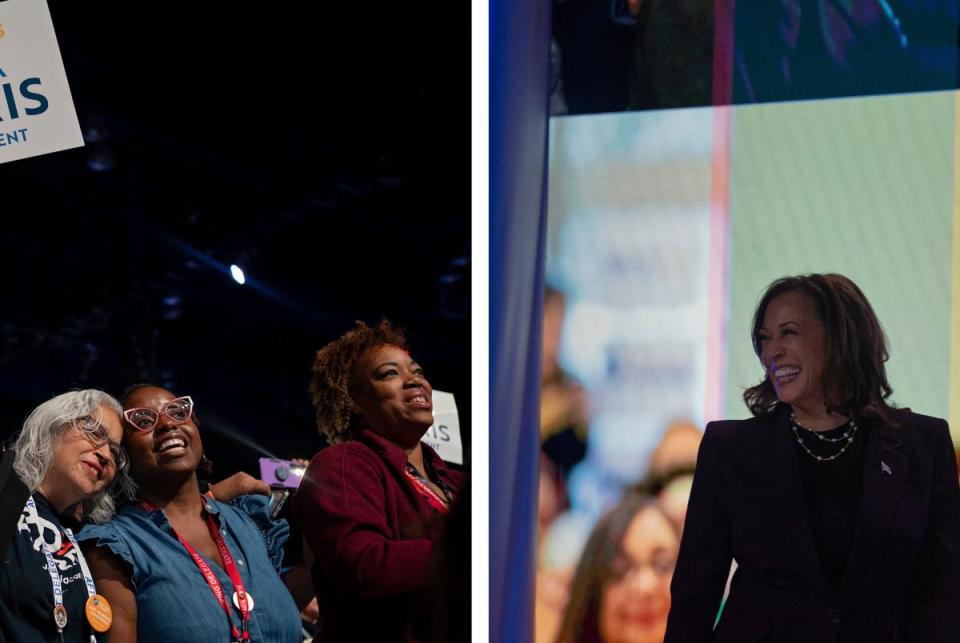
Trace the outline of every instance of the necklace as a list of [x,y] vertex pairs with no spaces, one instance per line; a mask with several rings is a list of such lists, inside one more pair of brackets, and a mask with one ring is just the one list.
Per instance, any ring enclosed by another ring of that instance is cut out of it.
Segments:
[[[809,456],[818,461],[831,461],[836,459],[842,455],[850,446],[853,442],[858,427],[852,417],[849,421],[848,427],[842,436],[835,438],[823,436],[821,432],[815,431],[804,426],[797,421],[795,416],[791,414],[791,426],[798,443]],[[820,441],[834,443],[845,442],[837,453],[827,456],[821,456],[816,454],[805,444],[801,435],[799,429],[803,429],[806,433],[815,435]]]
[[856,431],[856,426],[852,418],[848,423],[848,428],[842,436],[834,438],[826,437],[823,433],[805,426],[797,420],[795,414],[791,413],[790,419],[794,427],[802,429],[816,436],[819,440],[827,442],[841,442],[847,439],[849,435]]

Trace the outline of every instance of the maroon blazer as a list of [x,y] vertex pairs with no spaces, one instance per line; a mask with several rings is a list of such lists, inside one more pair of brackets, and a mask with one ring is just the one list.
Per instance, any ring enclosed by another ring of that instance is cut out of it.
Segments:
[[[677,565],[672,582],[672,604],[665,641],[669,643],[809,642],[934,643],[960,640],[960,489],[953,447],[945,420],[900,411],[898,428],[866,417],[858,420],[865,439],[863,489],[859,521],[845,575],[836,591],[826,580],[819,563],[802,483],[797,446],[789,424],[789,408],[784,405],[771,415],[744,420],[709,423],[701,446]],[[739,562],[720,621],[714,625],[732,559]]]
[[[357,439],[322,449],[312,460],[292,501],[291,512],[315,558],[312,575],[320,609],[323,641],[400,641],[416,606],[419,591],[429,587],[434,577],[432,556],[435,544],[443,534],[444,518],[411,486],[404,473],[407,455],[401,447],[370,431],[362,431]],[[425,463],[434,476],[458,492],[462,488],[463,474],[449,468],[429,446],[421,444]]]

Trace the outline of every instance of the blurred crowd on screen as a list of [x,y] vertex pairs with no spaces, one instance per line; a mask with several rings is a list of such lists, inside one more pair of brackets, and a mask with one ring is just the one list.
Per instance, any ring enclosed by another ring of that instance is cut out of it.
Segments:
[[[658,440],[647,461],[637,462],[633,472],[624,474],[619,465],[609,467],[617,473],[604,477],[606,455],[617,451],[615,446],[598,445],[603,433],[590,435],[590,398],[584,388],[560,366],[558,356],[565,300],[557,290],[547,289],[544,318],[541,411],[541,461],[539,491],[535,639],[538,643],[600,641],[607,643],[650,643],[662,641],[670,604],[669,585],[676,557],[702,429],[689,419],[679,417],[654,430],[660,431]],[[637,432],[650,428],[637,426]]]

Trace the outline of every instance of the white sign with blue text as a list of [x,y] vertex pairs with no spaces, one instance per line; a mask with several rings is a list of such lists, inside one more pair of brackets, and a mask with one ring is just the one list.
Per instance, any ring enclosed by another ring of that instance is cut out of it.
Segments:
[[420,440],[435,450],[444,461],[463,465],[463,450],[458,415],[454,395],[450,393],[434,390],[432,395],[434,423]]
[[45,0],[0,0],[0,163],[82,146],[83,139],[67,80],[50,13]]

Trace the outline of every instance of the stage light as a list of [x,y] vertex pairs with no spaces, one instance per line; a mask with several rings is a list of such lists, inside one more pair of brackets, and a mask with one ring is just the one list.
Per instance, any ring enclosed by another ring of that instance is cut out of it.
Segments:
[[235,264],[231,264],[230,269],[231,275],[236,282],[242,286],[245,282],[245,276],[243,271],[240,267]]

